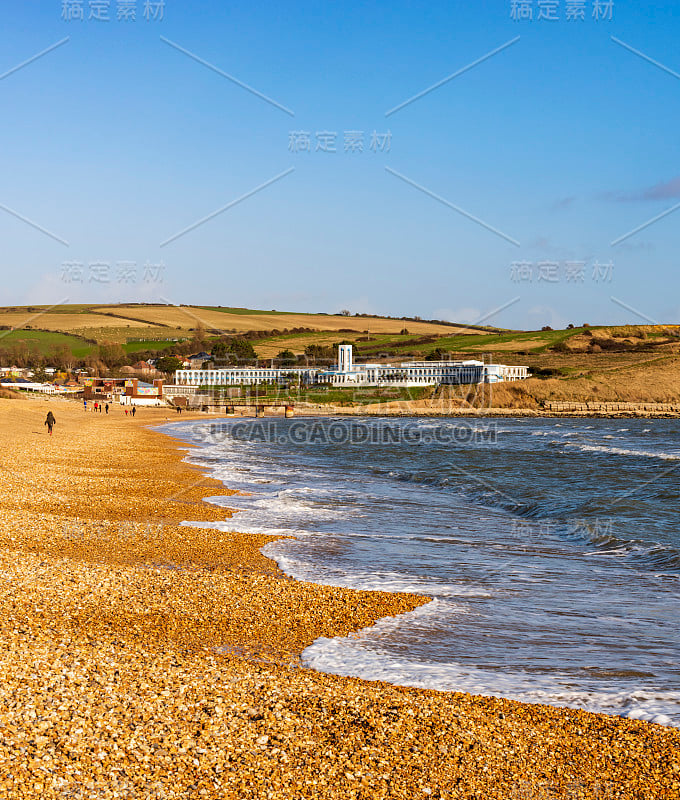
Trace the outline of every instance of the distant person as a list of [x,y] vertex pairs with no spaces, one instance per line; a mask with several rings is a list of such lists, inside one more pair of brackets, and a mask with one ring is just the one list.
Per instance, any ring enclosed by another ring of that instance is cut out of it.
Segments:
[[105,406],[105,412],[108,416],[109,410],[109,406],[108,402]]
[[99,403],[99,411],[101,414],[102,410],[102,405],[103,404]]
[[98,402],[95,402],[93,408],[94,412],[97,412],[98,406]]
[[132,411],[132,416],[134,417],[136,413],[136,406],[133,406]]
[[128,410],[126,407],[125,412],[126,417],[128,414]]
[[87,412],[87,400],[84,399],[83,402],[85,412],[86,410]]
[[53,411],[49,411],[44,424],[48,426],[48,433],[51,437],[53,427],[56,423],[56,420],[52,412]]

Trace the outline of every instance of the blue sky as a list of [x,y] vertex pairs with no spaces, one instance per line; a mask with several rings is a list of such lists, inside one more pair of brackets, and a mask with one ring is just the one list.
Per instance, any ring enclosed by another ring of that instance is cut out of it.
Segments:
[[[593,18],[595,0],[584,0],[584,19],[566,19],[580,4],[568,0],[527,2],[534,16],[516,21],[511,0],[416,4],[405,2],[283,4],[165,0],[161,18],[145,19],[145,0],[71,3],[45,1],[5,5],[0,40],[0,158],[0,266],[4,275],[1,304],[136,300],[231,305],[280,310],[376,312],[531,328],[546,324],[678,321],[679,208],[632,235],[627,234],[680,203],[680,55],[680,5],[676,2],[617,2],[604,18]],[[476,61],[474,66],[387,116],[391,110]],[[121,6],[136,10],[136,19],[116,20]],[[225,210],[177,238],[172,237],[226,206]],[[323,140],[335,142],[335,153],[322,150]],[[84,19],[67,19],[81,5]],[[18,65],[63,42],[18,70]]]

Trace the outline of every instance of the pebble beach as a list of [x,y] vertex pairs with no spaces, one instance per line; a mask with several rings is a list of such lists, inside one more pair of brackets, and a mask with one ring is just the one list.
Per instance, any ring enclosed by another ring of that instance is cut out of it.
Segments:
[[[319,637],[347,636],[383,617],[405,613],[429,601],[423,596],[352,590],[293,581],[259,551],[272,537],[181,525],[184,520],[212,522],[229,518],[229,512],[202,499],[231,492],[182,461],[185,453],[175,441],[148,427],[176,419],[165,410],[141,409],[133,420],[115,405],[109,415],[91,412],[72,400],[0,400],[0,507],[0,798],[477,798],[481,800],[541,800],[545,798],[680,799],[680,730],[634,720],[494,698],[412,689],[318,673],[301,667],[299,653]],[[49,409],[57,419],[51,438],[43,422]]]

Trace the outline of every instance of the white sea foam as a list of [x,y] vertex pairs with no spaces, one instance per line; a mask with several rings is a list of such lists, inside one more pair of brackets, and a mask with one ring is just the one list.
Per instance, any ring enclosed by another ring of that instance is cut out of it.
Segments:
[[[427,631],[433,618],[452,613],[468,613],[464,607],[457,607],[450,602],[437,599],[402,616],[383,618],[374,625],[347,637],[326,638],[321,637],[303,651],[301,659],[304,666],[328,673],[388,682],[396,685],[514,699],[521,702],[577,708],[652,722],[666,726],[680,725],[680,692],[661,691],[651,687],[639,688],[631,693],[615,688],[593,691],[573,691],[573,676],[553,674],[549,676],[526,673],[513,673],[480,669],[453,662],[423,661],[395,656],[380,643],[399,635],[400,628],[410,633],[421,627]],[[672,708],[677,708],[676,723],[665,713]]]
[[295,557],[292,542],[283,540],[269,543],[262,548],[263,555],[274,560],[284,573],[299,580],[330,586],[349,587],[359,590],[409,593],[442,597],[490,597],[491,593],[486,588],[450,583],[427,576],[421,577],[392,570],[348,570],[336,569],[324,564],[315,564],[307,559]]
[[576,448],[583,452],[597,452],[638,457],[652,458],[656,458],[664,460],[680,460],[680,454],[636,450],[625,448],[613,447],[602,445],[596,445],[574,444],[567,442],[565,446]]
[[[437,624],[470,614],[476,598],[496,598],[496,590],[404,572],[389,568],[372,570],[357,563],[340,566],[340,562],[322,557],[328,534],[315,530],[315,523],[333,522],[350,513],[354,518],[361,513],[354,503],[332,506],[336,486],[321,481],[305,486],[307,467],[294,460],[274,459],[252,443],[226,441],[189,451],[188,460],[198,464],[232,489],[256,492],[248,497],[233,495],[210,499],[237,512],[227,521],[209,524],[219,529],[287,537],[264,546],[263,553],[276,561],[284,572],[296,578],[322,584],[372,590],[415,593],[437,598],[408,614],[383,620],[351,637],[318,640],[303,652],[304,665],[323,671],[404,685],[513,698],[521,701],[583,708],[666,724],[680,724],[680,694],[648,687],[627,688],[598,684],[597,690],[574,690],[575,677],[550,673],[512,673],[471,667],[458,663],[396,656],[415,632],[424,642],[436,635]],[[560,437],[552,443],[581,450],[676,460],[680,455],[650,452],[564,441],[570,433],[552,429],[530,432],[535,436]],[[370,527],[364,535],[344,530],[338,541],[370,536]],[[342,483],[343,496],[348,497],[349,486]],[[390,641],[402,646],[389,649]],[[188,523],[206,527],[206,522]]]

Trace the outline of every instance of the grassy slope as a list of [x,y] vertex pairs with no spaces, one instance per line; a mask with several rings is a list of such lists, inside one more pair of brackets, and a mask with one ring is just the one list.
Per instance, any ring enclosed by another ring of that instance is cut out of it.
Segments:
[[[26,330],[32,328],[63,333],[95,340],[99,343],[110,342],[132,344],[131,340],[150,342],[163,342],[156,349],[167,349],[166,340],[191,338],[195,329],[202,326],[211,335],[300,328],[310,328],[342,337],[348,329],[346,336],[355,338],[364,335],[368,329],[374,335],[398,334],[405,326],[415,336],[449,334],[458,328],[447,325],[382,318],[251,310],[238,308],[171,306],[147,304],[95,305],[80,304],[54,307],[42,306],[0,307],[0,326]],[[263,357],[272,357],[281,349],[287,349],[285,343],[273,352],[269,352]],[[472,330],[461,327],[460,332]]]
[[351,329],[362,333],[369,327],[371,331],[397,333],[405,326],[415,333],[445,334],[452,330],[451,326],[422,322],[408,322],[377,317],[350,317],[338,315],[310,314],[272,311],[262,312],[250,310],[185,306],[121,306],[101,306],[92,310],[102,314],[115,314],[137,320],[143,320],[147,323],[191,330],[200,325],[206,329],[229,333],[257,330],[281,330],[285,328],[306,327],[321,330],[332,330]]
[[96,347],[75,336],[51,331],[16,330],[12,331],[0,331],[0,348],[10,348],[14,345],[25,343],[31,351],[38,351],[43,355],[50,353],[57,347],[66,345],[76,358],[83,358],[91,353]]
[[171,350],[174,346],[175,342],[171,341],[145,340],[139,340],[123,344],[122,345],[123,350],[128,353],[151,351],[164,351]]

